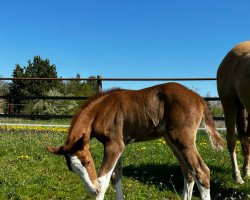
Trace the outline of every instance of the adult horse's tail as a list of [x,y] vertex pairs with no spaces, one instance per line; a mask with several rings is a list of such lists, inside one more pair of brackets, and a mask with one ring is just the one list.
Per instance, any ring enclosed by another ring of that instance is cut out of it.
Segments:
[[218,133],[216,129],[215,124],[210,111],[208,107],[206,102],[204,101],[203,100],[204,110],[204,117],[203,117],[205,124],[206,129],[209,135],[210,140],[214,148],[222,150],[224,145],[224,142],[222,138],[219,133]]

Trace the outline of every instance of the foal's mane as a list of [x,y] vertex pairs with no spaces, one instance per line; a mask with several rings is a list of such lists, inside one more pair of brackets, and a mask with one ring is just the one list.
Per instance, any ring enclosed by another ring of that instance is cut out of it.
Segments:
[[73,116],[69,130],[69,135],[71,131],[75,124],[77,120],[80,116],[80,114],[94,102],[100,98],[104,96],[114,92],[124,90],[120,88],[113,88],[103,91],[99,92],[86,100],[81,106],[80,108]]

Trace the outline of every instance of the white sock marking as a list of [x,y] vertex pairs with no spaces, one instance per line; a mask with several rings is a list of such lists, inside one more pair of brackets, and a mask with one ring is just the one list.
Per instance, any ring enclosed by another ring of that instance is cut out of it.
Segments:
[[194,181],[190,182],[188,182],[184,177],[184,187],[182,196],[182,200],[190,200],[192,199],[193,187],[195,182]]
[[109,185],[109,182],[114,169],[116,165],[118,160],[120,157],[120,155],[119,155],[111,170],[106,174],[105,175],[98,178],[98,181],[100,186],[100,190],[97,196],[96,195],[96,200],[103,200],[104,198],[105,193]]
[[201,200],[211,200],[210,191],[210,189],[208,189],[201,185],[199,181],[194,177],[196,183],[200,192]]
[[244,182],[244,180],[242,179],[240,171],[238,166],[236,153],[234,151],[232,155],[231,154],[232,166],[232,171],[233,175],[236,180],[235,181],[240,184],[243,184]]
[[112,173],[114,169],[115,165],[114,166],[107,174],[103,176],[98,178],[98,181],[100,185],[100,190],[96,198],[96,200],[103,200],[104,198],[105,193],[109,185],[109,183]]

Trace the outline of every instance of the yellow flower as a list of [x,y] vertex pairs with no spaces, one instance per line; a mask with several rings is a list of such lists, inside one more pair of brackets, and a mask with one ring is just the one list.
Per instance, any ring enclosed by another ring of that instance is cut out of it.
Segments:
[[162,139],[160,139],[158,143],[158,145],[166,145],[166,141]]
[[66,133],[68,132],[68,128],[66,127],[58,127],[42,126],[26,126],[18,125],[10,126],[6,125],[2,125],[1,124],[0,129],[9,130],[26,130],[41,131],[45,131],[62,132],[66,132]]
[[145,147],[141,147],[141,148],[136,149],[138,150],[145,150],[147,148]]
[[207,142],[203,140],[203,141],[200,142],[200,145],[203,146],[207,145]]
[[23,160],[29,160],[31,157],[27,155],[23,156],[25,155],[20,155],[22,156],[18,156],[18,159]]

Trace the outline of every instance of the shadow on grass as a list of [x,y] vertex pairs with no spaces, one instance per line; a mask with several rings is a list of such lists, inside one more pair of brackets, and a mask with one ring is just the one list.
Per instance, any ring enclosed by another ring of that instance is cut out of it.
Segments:
[[[134,179],[142,183],[149,185],[153,185],[161,191],[167,189],[175,193],[177,192],[180,196],[182,194],[183,186],[183,176],[180,168],[178,165],[158,164],[145,164],[138,166],[131,165],[123,167],[123,175],[130,178]],[[215,200],[226,199],[245,199],[244,195],[239,189],[231,188],[226,188],[222,186],[220,180],[211,180],[211,199],[217,199]],[[219,167],[214,166],[210,168],[214,173],[220,173],[224,170]],[[199,192],[196,184],[194,187],[193,196],[199,197]]]

